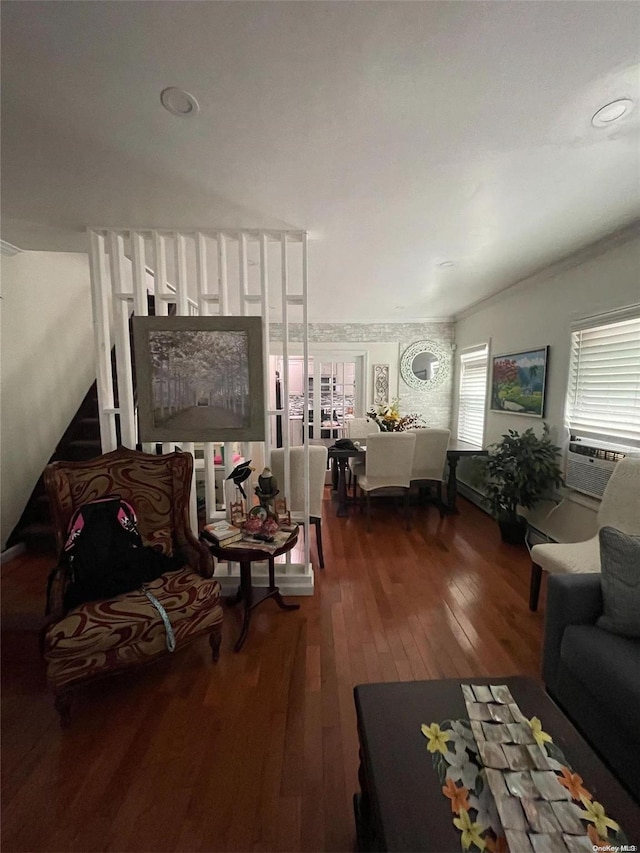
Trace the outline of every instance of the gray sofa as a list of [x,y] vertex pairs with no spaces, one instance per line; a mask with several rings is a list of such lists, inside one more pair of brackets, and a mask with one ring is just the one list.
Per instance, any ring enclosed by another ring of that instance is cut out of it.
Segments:
[[601,575],[596,574],[558,574],[549,576],[543,654],[543,679],[550,694],[636,800],[640,803],[640,640],[622,637],[601,629],[595,624],[602,611]]

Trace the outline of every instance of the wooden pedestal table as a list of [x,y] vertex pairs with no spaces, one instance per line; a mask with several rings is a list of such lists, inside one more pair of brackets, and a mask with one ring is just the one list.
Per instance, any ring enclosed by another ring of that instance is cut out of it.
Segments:
[[[249,629],[252,610],[267,599],[272,598],[282,610],[299,610],[300,604],[286,604],[275,583],[275,558],[290,551],[297,542],[299,529],[297,526],[287,540],[278,549],[273,552],[257,547],[242,547],[243,543],[233,543],[228,546],[216,545],[210,542],[206,542],[212,553],[219,560],[234,562],[238,562],[240,566],[240,585],[236,595],[229,603],[233,607],[242,601],[244,607],[243,623],[240,635],[234,647],[235,652],[240,651],[246,639]],[[251,573],[251,563],[268,561],[269,567],[269,584],[266,589],[253,587]]]

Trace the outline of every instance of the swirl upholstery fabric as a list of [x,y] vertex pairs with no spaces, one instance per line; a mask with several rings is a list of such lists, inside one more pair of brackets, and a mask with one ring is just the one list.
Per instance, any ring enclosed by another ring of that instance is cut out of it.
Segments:
[[[192,639],[208,634],[216,660],[221,636],[222,611],[219,582],[212,578],[214,567],[210,551],[190,532],[188,511],[193,465],[192,455],[179,452],[158,456],[121,448],[86,462],[55,462],[45,468],[45,482],[52,507],[58,552],[62,550],[68,523],[75,510],[84,503],[112,494],[122,497],[134,506],[143,543],[158,549],[167,555],[179,554],[185,557],[185,568],[161,576],[145,586],[165,609],[174,631],[177,648]],[[47,678],[56,695],[56,704],[64,719],[68,714],[68,702],[62,699],[73,685],[151,660],[167,652],[165,627],[158,612],[140,589],[111,599],[88,602],[65,613],[63,609],[64,590],[68,581],[64,568],[59,565],[50,590],[50,622],[44,635],[44,656],[47,666]]]
[[[166,652],[166,632],[158,612],[142,592],[137,590],[108,600],[89,602],[74,609],[48,630],[46,654],[48,680],[58,689],[81,679],[89,678],[104,671],[120,669],[137,663],[142,659],[151,659]],[[219,605],[220,585],[215,579],[203,579],[189,570],[165,574],[146,586],[168,613],[178,646],[193,634],[198,634],[219,624],[221,617]]]

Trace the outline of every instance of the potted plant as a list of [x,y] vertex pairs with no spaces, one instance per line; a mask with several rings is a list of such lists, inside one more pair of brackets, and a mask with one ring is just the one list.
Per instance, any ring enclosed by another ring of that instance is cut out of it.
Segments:
[[531,427],[521,434],[514,430],[510,430],[502,436],[501,440],[490,446],[483,473],[483,484],[487,502],[492,513],[498,522],[503,541],[512,544],[523,543],[526,530],[526,519],[517,513],[518,507],[531,508],[550,495],[552,488],[561,485],[561,471],[559,465],[560,448],[553,444],[550,438],[548,426],[545,422],[542,436],[537,436]]

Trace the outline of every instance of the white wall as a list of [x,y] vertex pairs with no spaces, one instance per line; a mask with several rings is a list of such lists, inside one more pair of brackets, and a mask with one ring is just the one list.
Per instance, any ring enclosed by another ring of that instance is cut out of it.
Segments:
[[[557,444],[565,442],[564,411],[570,352],[570,325],[572,320],[640,302],[640,236],[627,242],[592,256],[593,250],[584,254],[582,262],[559,264],[551,270],[528,279],[459,316],[456,327],[456,378],[454,388],[458,388],[460,351],[466,347],[485,342],[490,344],[490,356],[550,345],[547,379],[545,416]],[[563,508],[561,515],[554,513],[554,533],[557,538],[573,539],[591,535],[594,529],[596,502],[587,501],[591,508],[576,504]],[[539,432],[541,420],[524,416],[489,411],[487,406],[485,434],[485,445],[495,441],[510,428],[522,431],[532,426]],[[457,399],[454,399],[454,430],[457,425]],[[465,480],[464,469],[461,465],[461,479]]]
[[18,521],[33,488],[66,428],[95,378],[88,257],[78,254],[42,252],[25,252],[11,257],[1,256],[2,289],[0,399],[1,477],[1,541],[3,550],[8,537]]

